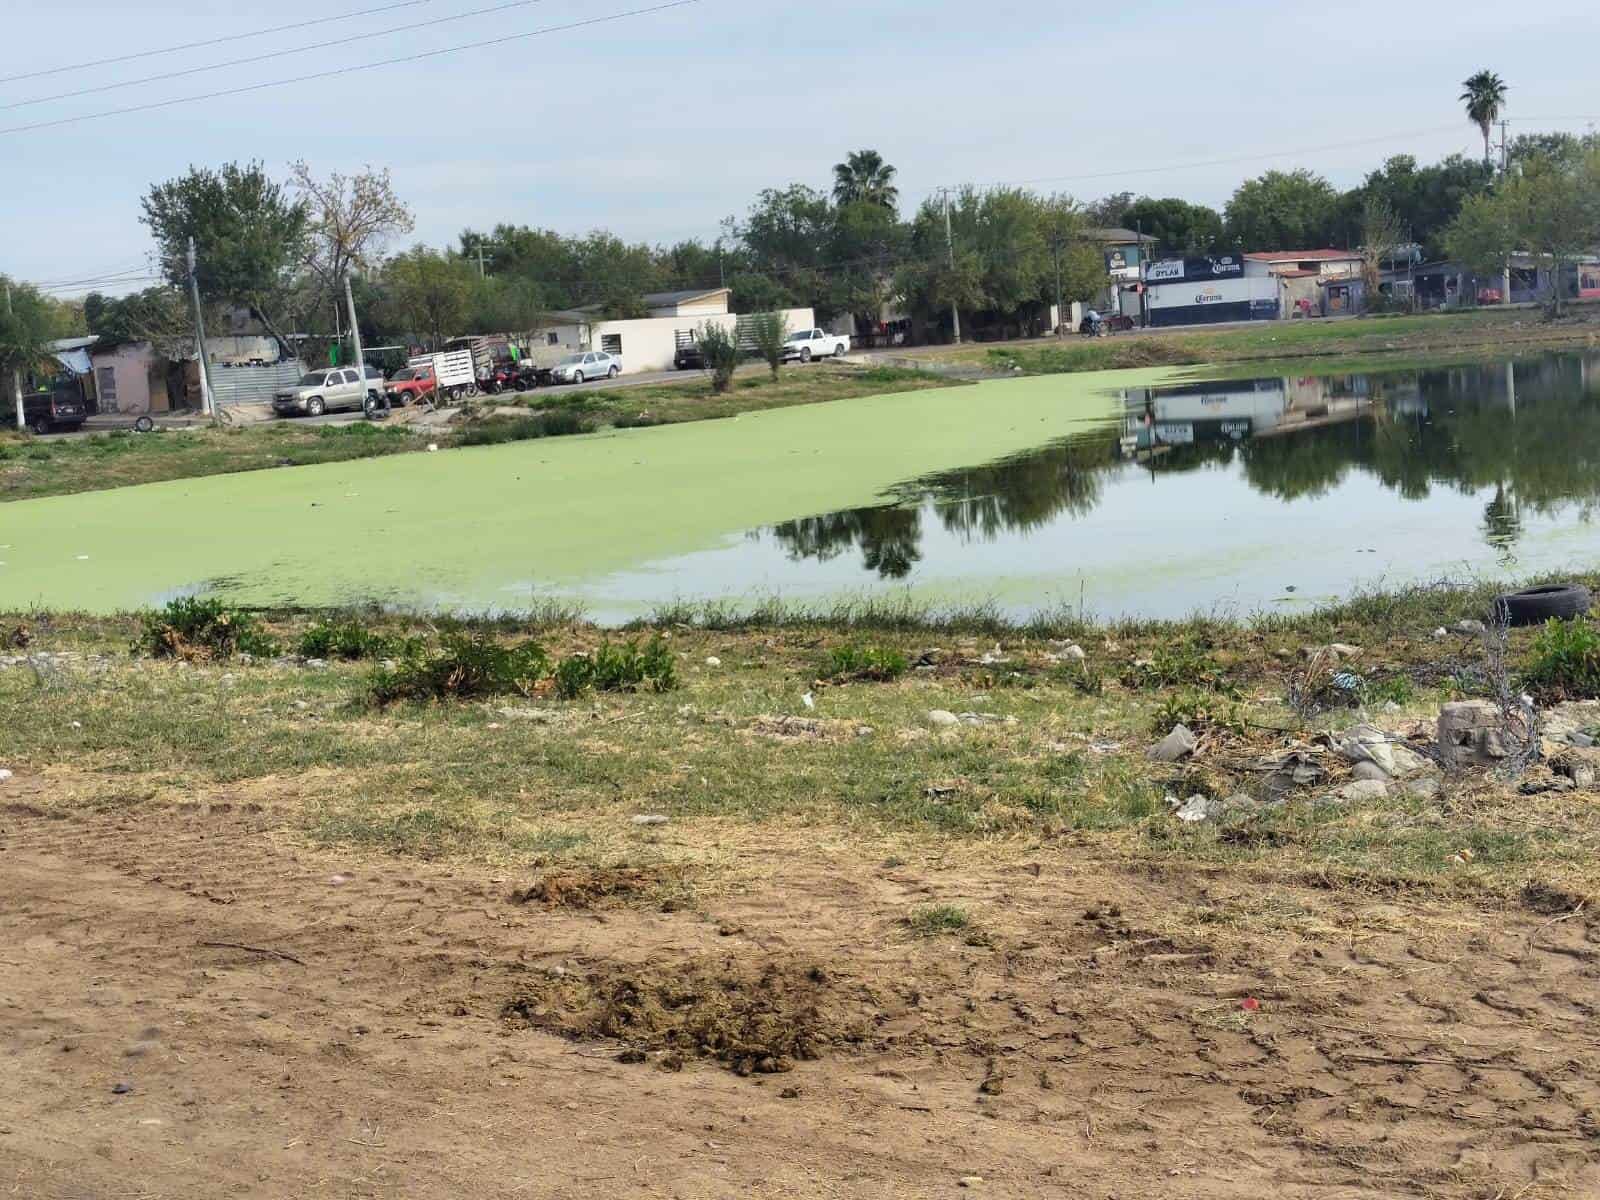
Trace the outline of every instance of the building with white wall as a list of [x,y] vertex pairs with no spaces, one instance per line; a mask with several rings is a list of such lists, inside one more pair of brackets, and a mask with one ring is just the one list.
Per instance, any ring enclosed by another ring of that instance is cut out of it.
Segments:
[[[606,319],[599,316],[600,305],[553,313],[533,336],[534,349],[540,361],[571,352],[598,350],[620,356],[625,374],[672,369],[679,344],[693,339],[700,328],[710,323],[736,334],[743,317],[729,312],[730,289],[722,288],[647,294],[642,298],[650,315],[634,319]],[[814,310],[809,307],[779,310],[791,332],[814,327]]]

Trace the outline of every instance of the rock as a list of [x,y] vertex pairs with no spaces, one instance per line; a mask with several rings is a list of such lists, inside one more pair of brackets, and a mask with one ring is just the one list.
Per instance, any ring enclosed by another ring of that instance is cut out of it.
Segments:
[[1499,708],[1493,703],[1482,699],[1447,703],[1441,709],[1437,725],[1437,747],[1442,760],[1448,767],[1494,766],[1508,755],[1504,720]]
[[1223,811],[1223,804],[1203,795],[1195,794],[1184,801],[1175,811],[1175,816],[1181,821],[1188,823],[1198,823],[1215,817]]
[[1450,628],[1453,633],[1470,636],[1480,636],[1487,630],[1484,621],[1472,619],[1465,619],[1455,623]]
[[130,1094],[133,1089],[131,1084],[124,1082],[118,1082],[112,1086],[111,1090],[112,1094],[119,1095],[123,1095]]
[[666,825],[669,821],[669,817],[663,814],[651,813],[637,815],[631,818],[631,824],[644,827]]
[[936,727],[948,727],[958,725],[961,721],[954,713],[947,710],[936,709],[928,711],[926,718],[928,723]]
[[1336,789],[1330,794],[1329,799],[1342,803],[1367,802],[1388,798],[1390,785],[1381,781],[1369,779],[1357,779]]
[[1362,652],[1361,647],[1343,643],[1332,643],[1327,648],[1335,657],[1342,661],[1360,656]]
[[538,709],[518,707],[502,707],[495,710],[497,714],[507,719],[543,723],[548,723],[554,720],[555,714],[550,711]]
[[[1336,745],[1341,756],[1354,764],[1371,763],[1381,770],[1386,777],[1403,778],[1430,769],[1431,762],[1402,744],[1399,737],[1369,724],[1362,724],[1353,727],[1338,738]],[[1356,778],[1367,778],[1375,776],[1364,776],[1358,773]]]
[[704,661],[706,666],[714,668],[722,666],[721,658],[714,656],[707,656]]
[[1438,627],[1434,630],[1432,635],[1434,639],[1443,639],[1448,636],[1448,632],[1446,628],[1442,627]]
[[1086,653],[1081,646],[1074,643],[1065,647],[1055,656],[1060,660],[1070,660],[1080,662],[1086,660]]
[[1146,757],[1152,761],[1172,763],[1192,755],[1197,747],[1197,740],[1194,734],[1184,725],[1180,723],[1174,726],[1170,733],[1161,741],[1147,750]]
[[815,709],[816,706],[814,694],[808,691],[801,696],[802,701],[807,709]]
[[971,1188],[981,1186],[984,1182],[983,1177],[974,1175],[960,1177],[958,1181],[959,1186],[965,1188]]
[[1369,780],[1387,784],[1393,777],[1377,763],[1370,760],[1364,760],[1356,763],[1352,769],[1352,777],[1357,780]]
[[1593,748],[1596,744],[1594,737],[1582,732],[1573,732],[1567,736],[1568,743],[1576,747],[1585,748]]
[[1406,797],[1418,800],[1431,800],[1438,796],[1442,788],[1442,782],[1437,774],[1415,776],[1403,782],[1400,786],[1401,793]]
[[14,773],[12,770],[4,768],[0,768],[0,782],[8,781],[14,777]]

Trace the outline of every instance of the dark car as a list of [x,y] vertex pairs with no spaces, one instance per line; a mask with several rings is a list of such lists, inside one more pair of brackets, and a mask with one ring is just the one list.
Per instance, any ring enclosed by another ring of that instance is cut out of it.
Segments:
[[74,386],[58,386],[48,390],[40,390],[23,394],[24,421],[35,434],[75,430],[83,425],[88,416],[87,407],[82,396]]
[[694,369],[704,369],[705,364],[702,350],[698,343],[692,342],[686,342],[678,347],[675,353],[674,360],[674,367],[679,370]]

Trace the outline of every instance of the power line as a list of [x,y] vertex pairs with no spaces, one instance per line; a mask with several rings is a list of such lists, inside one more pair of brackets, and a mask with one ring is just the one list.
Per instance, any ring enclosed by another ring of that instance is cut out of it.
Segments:
[[0,84],[15,82],[135,60],[163,54],[200,48],[240,40],[387,12],[428,3],[433,0],[401,0],[401,2],[339,15],[308,20],[269,28],[143,51],[86,62],[75,62],[66,65],[25,73],[0,77]]
[[343,45],[368,41],[373,38],[405,33],[471,18],[501,13],[538,4],[545,0],[510,0],[506,3],[401,26],[377,30],[237,59],[85,88],[53,95],[0,104],[0,111],[11,110],[156,82],[160,82],[322,50]]
[[[53,128],[94,120],[256,92],[273,88],[337,77],[348,77],[353,72],[346,65],[332,69],[201,94],[158,101],[95,113],[0,129],[0,136]],[[537,37],[610,23],[633,17],[653,14],[696,4],[703,0],[671,0],[667,3],[545,27],[527,32],[423,51],[415,54],[364,64],[359,75],[366,79],[372,68],[400,65]]]

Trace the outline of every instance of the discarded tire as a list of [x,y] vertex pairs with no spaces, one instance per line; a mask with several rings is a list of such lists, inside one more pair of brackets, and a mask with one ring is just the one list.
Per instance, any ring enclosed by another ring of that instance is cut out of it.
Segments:
[[1539,624],[1552,618],[1567,620],[1587,613],[1591,605],[1591,593],[1583,585],[1561,584],[1537,586],[1503,594],[1495,600],[1492,610],[1495,619],[1516,626]]

